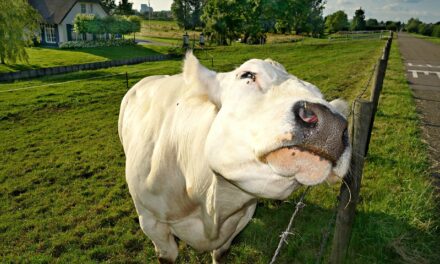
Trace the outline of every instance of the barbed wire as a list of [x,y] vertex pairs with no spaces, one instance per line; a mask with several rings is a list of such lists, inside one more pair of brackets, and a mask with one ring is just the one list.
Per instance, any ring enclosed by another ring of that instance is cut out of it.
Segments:
[[370,86],[372,78],[376,75],[375,74],[376,69],[378,66],[378,62],[376,62],[373,66],[372,71],[371,69],[369,77],[366,82],[366,83],[360,93],[356,96],[351,105],[351,108],[349,113],[347,117],[347,119],[353,114],[354,110],[354,105],[356,101],[362,97]]
[[302,209],[305,205],[303,201],[306,195],[309,191],[311,187],[307,186],[306,190],[303,193],[300,198],[300,199],[296,205],[295,210],[292,215],[290,219],[289,223],[285,231],[281,233],[280,238],[280,240],[277,248],[274,254],[270,263],[271,264],[275,263],[277,256],[278,256],[282,246],[284,243],[288,244],[287,239],[288,235],[294,234],[290,232],[293,222],[294,219],[298,213],[300,209]]

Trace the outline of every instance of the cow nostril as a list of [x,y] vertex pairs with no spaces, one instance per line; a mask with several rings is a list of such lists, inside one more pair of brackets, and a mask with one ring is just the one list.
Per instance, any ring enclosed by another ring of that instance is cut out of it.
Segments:
[[298,115],[302,121],[308,124],[313,125],[317,123],[318,122],[318,118],[316,114],[311,110],[306,108],[306,105],[304,105],[304,107],[299,108],[298,113]]

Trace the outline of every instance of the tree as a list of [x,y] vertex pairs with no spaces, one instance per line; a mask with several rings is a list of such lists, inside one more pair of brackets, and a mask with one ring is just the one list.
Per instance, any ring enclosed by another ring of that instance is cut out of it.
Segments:
[[379,26],[378,20],[377,19],[373,19],[371,18],[367,20],[366,21],[366,27],[372,29]]
[[116,8],[115,0],[100,0],[101,5],[110,13]]
[[0,0],[0,60],[1,64],[5,64],[7,61],[14,63],[18,60],[28,62],[28,56],[25,49],[26,46],[30,45],[35,37],[35,33],[39,31],[39,25],[41,18],[37,11],[30,6],[26,0],[20,0],[8,1]]
[[418,27],[418,33],[423,35],[430,36],[431,36],[434,28],[434,26],[433,24],[429,24],[421,23]]
[[279,0],[275,3],[277,11],[274,15],[277,19],[275,26],[278,32],[283,33],[287,33],[293,31],[297,34],[306,33],[311,33],[312,35],[322,33],[324,26],[324,20],[322,16],[322,12],[324,8],[324,0]]
[[269,17],[271,13],[268,9],[270,5],[270,0],[249,0],[245,1],[240,1],[238,14],[242,14],[243,21],[241,26],[242,40],[243,43],[252,44],[261,44],[265,43],[266,39],[266,33],[271,29],[267,26],[272,23],[270,23],[271,18]]
[[[241,37],[242,42],[253,44],[265,42],[266,33],[275,30],[282,33],[289,33],[294,31],[298,34],[307,33],[313,36],[318,36],[323,33],[324,27],[324,20],[322,16],[324,5],[324,0],[217,0],[205,1],[202,19],[206,26],[205,30],[208,36],[213,40],[222,45],[226,44],[234,39]],[[175,1],[175,6],[180,5],[184,1]]]
[[171,6],[171,10],[175,19],[176,20],[179,27],[184,29],[188,29],[190,24],[189,19],[190,15],[189,14],[189,8],[186,7],[187,2],[183,0],[174,0]]
[[200,18],[202,14],[203,8],[205,1],[197,0],[174,0],[171,7],[171,10],[180,28],[187,29],[194,29],[203,25]]
[[345,29],[348,28],[349,22],[348,24],[348,19],[347,15],[344,11],[340,10],[328,16],[327,17],[325,21],[325,26],[330,33],[332,33],[340,31]]
[[127,1],[129,0],[120,0],[119,5],[117,6],[115,10],[115,14],[122,15],[132,15],[135,13],[133,9],[132,8],[133,3],[129,2]]
[[398,29],[396,22],[392,21],[387,21],[385,23],[386,25],[386,29],[389,30],[393,31],[397,31]]
[[357,31],[358,30],[365,30],[366,26],[365,15],[364,9],[360,8],[359,9],[355,11],[355,15],[353,18],[351,25],[351,30]]
[[205,29],[206,33],[211,39],[215,41],[220,45],[227,45],[229,39],[229,44],[233,40],[239,37],[242,31],[243,19],[241,15],[241,4],[246,0],[231,0],[227,1],[221,0],[212,0],[206,2],[201,19],[206,24]]
[[423,23],[417,18],[410,18],[407,23],[406,30],[409,32],[414,33],[418,33],[419,25]]
[[434,25],[432,33],[433,38],[434,37],[440,37],[440,25],[436,24],[437,25]]
[[306,7],[302,16],[303,20],[302,25],[302,31],[306,33],[310,34],[314,37],[318,37],[322,35],[325,27],[324,20],[322,13],[324,8],[325,1],[321,0],[311,0],[305,1]]

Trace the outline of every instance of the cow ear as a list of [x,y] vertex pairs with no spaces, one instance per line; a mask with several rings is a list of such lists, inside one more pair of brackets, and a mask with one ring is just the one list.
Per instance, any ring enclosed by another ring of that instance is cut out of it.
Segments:
[[219,107],[221,106],[220,97],[220,86],[217,79],[217,73],[208,69],[202,65],[200,63],[197,58],[193,55],[192,51],[188,51],[186,55],[183,68],[183,77],[186,84],[193,86],[201,92],[207,94],[210,101],[217,105]]

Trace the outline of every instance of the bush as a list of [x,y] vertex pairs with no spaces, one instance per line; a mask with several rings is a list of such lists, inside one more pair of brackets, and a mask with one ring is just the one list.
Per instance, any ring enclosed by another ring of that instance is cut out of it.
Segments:
[[118,34],[128,34],[140,31],[141,27],[141,21],[139,17],[133,16],[128,17],[122,16],[109,16],[102,18],[98,16],[90,14],[79,14],[75,17],[74,24],[74,28],[75,32],[80,33],[100,34],[109,33],[113,35]]
[[418,33],[426,36],[431,36],[432,34],[433,29],[433,25],[431,24],[425,24],[423,23],[418,26]]
[[110,39],[108,40],[97,40],[83,41],[85,40],[77,41],[69,41],[62,43],[59,47],[62,49],[67,49],[88,48],[104,47],[119,46],[125,46],[136,45],[136,43],[134,39]]
[[440,25],[436,25],[433,27],[432,36],[435,37],[440,37]]

